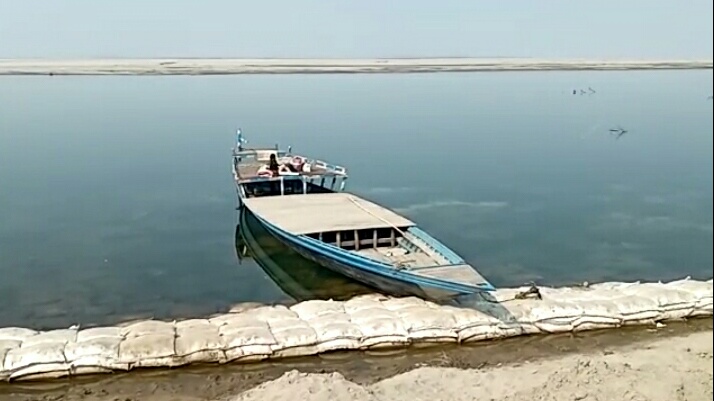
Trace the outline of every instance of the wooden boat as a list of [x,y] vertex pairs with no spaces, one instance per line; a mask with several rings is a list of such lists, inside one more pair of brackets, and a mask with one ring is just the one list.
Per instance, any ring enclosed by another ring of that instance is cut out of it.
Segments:
[[237,257],[241,263],[246,259],[252,259],[263,271],[282,291],[286,295],[299,302],[315,299],[347,300],[357,295],[370,293],[374,290],[342,275],[322,267],[311,260],[304,258],[275,238],[258,220],[251,212],[244,208],[240,212],[235,235]]
[[[495,290],[495,288],[461,257],[417,226],[414,222],[378,204],[344,191],[348,175],[344,167],[292,153],[290,146],[285,152],[277,146],[270,148],[246,148],[242,132],[238,130],[233,156],[233,174],[241,206],[251,212],[274,237],[302,256],[324,267],[384,293],[396,296],[413,295],[428,299],[439,300],[450,299],[463,295]],[[271,172],[268,166],[272,154],[281,168]]]

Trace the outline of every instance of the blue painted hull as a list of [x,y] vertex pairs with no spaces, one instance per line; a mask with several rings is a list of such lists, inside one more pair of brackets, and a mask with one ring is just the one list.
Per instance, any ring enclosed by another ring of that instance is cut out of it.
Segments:
[[380,292],[396,296],[417,296],[423,298],[437,300],[452,299],[462,295],[495,290],[489,285],[478,287],[412,274],[407,271],[394,269],[394,267],[339,248],[308,237],[290,234],[273,225],[251,212],[251,213],[275,238],[300,255],[330,270],[371,287]]

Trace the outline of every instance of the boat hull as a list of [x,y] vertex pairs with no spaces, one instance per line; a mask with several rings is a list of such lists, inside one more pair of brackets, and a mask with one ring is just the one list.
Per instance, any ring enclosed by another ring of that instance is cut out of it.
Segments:
[[251,212],[249,208],[245,207],[246,211],[258,220],[271,235],[293,251],[325,268],[370,287],[379,292],[395,296],[416,296],[421,298],[442,301],[456,298],[462,295],[485,291],[467,286],[438,281],[424,277],[418,278],[413,275],[407,276],[390,266],[338,248],[328,245],[307,237],[290,234],[273,225]]

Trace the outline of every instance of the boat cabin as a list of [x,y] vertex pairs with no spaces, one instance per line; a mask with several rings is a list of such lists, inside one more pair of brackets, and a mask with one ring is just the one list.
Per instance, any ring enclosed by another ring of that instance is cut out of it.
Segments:
[[242,198],[247,199],[256,197],[324,193],[331,193],[344,190],[348,176],[345,168],[322,161],[290,153],[290,149],[286,151],[280,151],[276,145],[276,149],[246,149],[241,147],[233,151],[233,175]]

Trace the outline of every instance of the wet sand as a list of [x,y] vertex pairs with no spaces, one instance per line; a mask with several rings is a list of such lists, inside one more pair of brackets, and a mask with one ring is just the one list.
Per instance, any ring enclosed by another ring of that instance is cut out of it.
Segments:
[[475,58],[343,59],[201,59],[182,58],[174,59],[0,59],[0,75],[215,75],[238,74],[308,74],[331,73],[411,73],[444,72],[501,71],[557,71],[580,70],[632,70],[711,69],[713,65],[712,59],[689,60],[570,60],[523,58],[503,58],[497,59]]
[[638,390],[626,387],[631,383],[662,381],[659,392],[665,397],[673,391],[684,396],[670,400],[712,400],[712,318],[669,325],[658,329],[630,328],[573,334],[525,337],[469,346],[400,351],[388,355],[345,353],[267,363],[167,370],[146,370],[108,376],[85,377],[45,383],[0,385],[0,400],[8,401],[82,400],[87,401],[130,400],[134,401],[257,400],[265,401],[294,399],[319,401],[362,400],[459,400],[452,391],[456,388],[466,399],[521,400],[542,400],[579,399],[586,400],[628,399],[636,400],[659,399],[633,395]]

